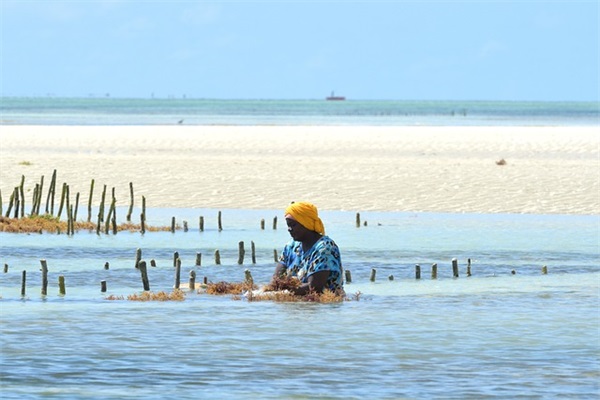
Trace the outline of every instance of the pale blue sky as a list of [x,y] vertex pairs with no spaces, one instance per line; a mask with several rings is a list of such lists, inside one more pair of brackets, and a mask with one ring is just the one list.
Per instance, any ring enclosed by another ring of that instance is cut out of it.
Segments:
[[109,1],[1,0],[1,94],[7,96],[101,96],[109,93],[111,97],[154,97],[294,99],[324,98],[332,90],[351,99],[453,100],[500,100],[599,101],[599,1],[509,1],[177,1]]

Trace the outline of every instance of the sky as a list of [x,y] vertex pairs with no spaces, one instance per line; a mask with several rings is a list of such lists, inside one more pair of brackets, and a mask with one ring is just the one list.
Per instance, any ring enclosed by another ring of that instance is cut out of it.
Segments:
[[536,1],[532,0],[410,1],[283,1],[200,1],[0,0],[0,95],[5,96],[114,97],[159,98],[272,99],[322,99],[333,91],[350,99],[378,100],[599,101],[599,26],[600,6],[598,0]]

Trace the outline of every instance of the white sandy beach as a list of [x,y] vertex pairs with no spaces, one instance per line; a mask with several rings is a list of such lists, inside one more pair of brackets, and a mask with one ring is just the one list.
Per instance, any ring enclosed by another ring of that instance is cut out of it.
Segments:
[[[81,192],[81,203],[86,205],[92,177],[96,182],[94,203],[98,202],[103,185],[115,189],[119,205],[129,205],[129,182],[134,186],[136,206],[140,205],[142,195],[146,197],[148,207],[283,209],[290,201],[309,200],[324,210],[568,214],[598,214],[600,210],[600,135],[598,127],[461,127],[197,126],[0,126],[0,187],[5,210],[12,190],[25,175],[26,202],[30,202],[34,186],[45,176],[45,194],[53,171],[57,170],[57,184],[69,183],[71,194]],[[507,165],[496,165],[503,158]]]

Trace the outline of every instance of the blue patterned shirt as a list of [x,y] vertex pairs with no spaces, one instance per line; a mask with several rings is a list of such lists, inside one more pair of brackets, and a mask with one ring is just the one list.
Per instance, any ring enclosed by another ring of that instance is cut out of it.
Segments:
[[307,283],[309,276],[316,272],[324,270],[329,271],[329,275],[326,283],[325,288],[335,292],[343,289],[343,271],[339,249],[335,242],[327,236],[323,236],[305,253],[303,252],[302,243],[297,241],[291,240],[284,248],[283,252],[280,257],[279,262],[287,267],[289,273],[299,278],[302,283]]

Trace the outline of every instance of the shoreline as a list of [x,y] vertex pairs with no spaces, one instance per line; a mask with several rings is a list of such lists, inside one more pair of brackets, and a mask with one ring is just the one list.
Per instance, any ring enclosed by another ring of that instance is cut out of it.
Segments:
[[23,126],[1,125],[0,130],[0,188],[5,209],[11,192],[25,175],[25,201],[30,204],[35,186],[43,175],[45,196],[53,170],[57,170],[57,194],[63,182],[69,183],[72,198],[77,191],[81,194],[80,205],[87,205],[91,179],[95,180],[93,205],[98,205],[103,185],[116,191],[117,207],[130,203],[129,183],[133,183],[136,205],[141,204],[141,196],[146,196],[148,208],[281,209],[291,201],[312,201],[320,210],[398,212],[479,213],[597,215],[600,207],[600,163],[597,127],[467,126],[245,126],[228,125],[161,126]]

